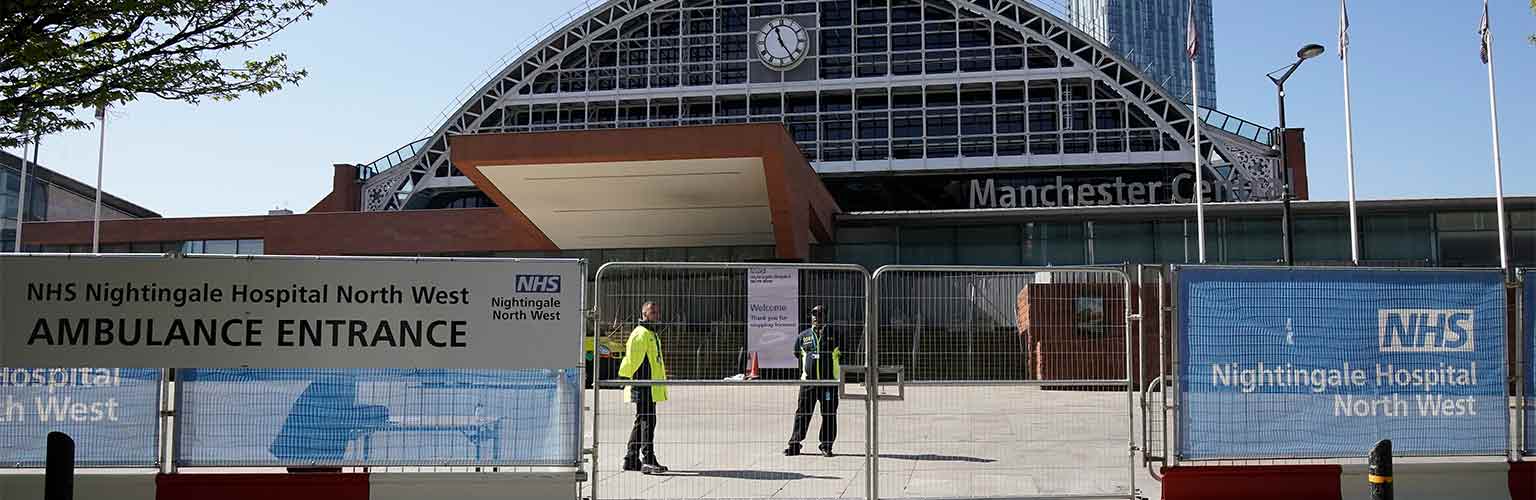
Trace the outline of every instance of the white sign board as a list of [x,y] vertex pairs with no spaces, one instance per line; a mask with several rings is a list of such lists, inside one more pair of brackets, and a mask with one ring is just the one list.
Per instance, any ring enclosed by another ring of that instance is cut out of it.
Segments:
[[794,343],[799,333],[799,270],[791,268],[749,268],[748,273],[748,350],[758,355],[760,368],[793,368],[797,366]]
[[183,257],[179,258],[21,256],[0,257],[0,367],[229,368],[571,368],[581,363],[583,269],[580,260],[324,259]]

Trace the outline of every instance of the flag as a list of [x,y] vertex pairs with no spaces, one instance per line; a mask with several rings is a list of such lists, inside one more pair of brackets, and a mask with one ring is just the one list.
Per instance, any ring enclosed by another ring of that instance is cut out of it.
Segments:
[[1195,13],[1195,6],[1196,0],[1189,0],[1189,6],[1186,32],[1187,30],[1187,37],[1186,44],[1187,54],[1190,61],[1195,61],[1199,52],[1199,34],[1197,28]]
[[1349,37],[1348,33],[1349,23],[1347,12],[1347,0],[1341,0],[1341,8],[1339,34],[1339,56],[1341,60],[1346,58],[1349,42]]
[[1479,31],[1481,38],[1480,56],[1482,63],[1488,64],[1490,59],[1491,31],[1487,0],[1485,0],[1484,8]]

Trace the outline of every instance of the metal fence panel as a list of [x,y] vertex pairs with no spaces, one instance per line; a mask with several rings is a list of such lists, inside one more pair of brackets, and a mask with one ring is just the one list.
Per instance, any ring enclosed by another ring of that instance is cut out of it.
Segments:
[[1530,441],[1532,426],[1536,424],[1536,405],[1531,400],[1536,394],[1536,371],[1531,367],[1536,366],[1536,327],[1536,312],[1532,312],[1536,305],[1536,277],[1532,276],[1533,269],[1523,269],[1518,276],[1521,287],[1516,309],[1520,324],[1520,329],[1516,339],[1518,345],[1519,361],[1515,365],[1521,376],[1521,393],[1516,403],[1520,412],[1521,424],[1518,428],[1517,447],[1525,454],[1532,454],[1536,448]]
[[182,466],[344,466],[423,465],[575,465],[580,461],[579,422],[580,370],[320,369],[188,369],[178,371],[176,462]]
[[[591,398],[595,411],[592,440],[597,455],[589,494],[596,498],[817,498],[866,497],[867,402],[841,399],[835,407],[837,430],[833,457],[819,456],[817,436],[827,403],[819,401],[810,418],[801,456],[784,456],[803,391],[823,400],[839,393],[837,381],[801,381],[798,367],[781,367],[786,358],[798,364],[793,354],[797,334],[807,327],[807,312],[816,305],[824,306],[828,338],[839,348],[843,367],[864,364],[868,273],[858,266],[822,265],[678,263],[672,264],[611,263],[598,270],[594,291],[596,343],[627,353],[626,344],[646,301],[658,304],[663,320],[649,327],[658,331],[667,377],[668,400],[656,404],[655,455],[671,471],[660,476],[622,470],[637,417],[637,405],[625,401],[623,387],[643,388],[647,382],[620,380],[612,368],[601,370],[600,388]],[[758,379],[748,380],[754,354],[759,366]],[[769,328],[771,316],[780,316],[780,328]]]
[[1157,474],[1160,467],[1167,464],[1168,439],[1170,434],[1168,413],[1170,408],[1167,388],[1171,380],[1170,339],[1169,331],[1171,308],[1168,301],[1166,271],[1160,266],[1139,266],[1138,271],[1138,285],[1135,290],[1138,312],[1142,319],[1137,326],[1140,359],[1137,364],[1139,376],[1138,385],[1141,389],[1142,455],[1152,473]]
[[1178,450],[1184,460],[1358,457],[1378,439],[1390,438],[1398,455],[1506,455],[1509,431],[1504,275],[1497,271],[1444,271],[1365,269],[1192,267],[1176,267],[1175,278],[1178,300]]
[[50,369],[0,367],[0,463],[16,467],[40,467],[45,464],[47,433],[54,431],[67,433],[75,442],[75,464],[80,467],[153,467],[158,465],[161,381],[159,369],[54,368]]
[[1131,498],[1134,494],[1133,418],[1131,378],[1130,284],[1123,271],[1102,269],[985,268],[890,266],[876,272],[877,363],[883,368],[901,367],[907,378],[904,400],[879,403],[878,431],[880,494],[886,497],[1025,497],[1090,496]]

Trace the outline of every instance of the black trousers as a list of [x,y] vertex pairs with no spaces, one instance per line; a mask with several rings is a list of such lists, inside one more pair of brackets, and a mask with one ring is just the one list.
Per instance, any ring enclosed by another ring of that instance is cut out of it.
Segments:
[[814,409],[819,402],[821,409],[821,424],[818,437],[821,449],[830,449],[836,438],[837,430],[836,414],[839,401],[838,387],[812,386],[800,386],[790,445],[796,445],[805,439]]
[[635,386],[633,398],[636,406],[636,416],[628,442],[628,450],[625,456],[626,460],[634,459],[643,457],[646,462],[655,462],[654,439],[657,421],[656,412],[656,404],[653,399],[650,386]]

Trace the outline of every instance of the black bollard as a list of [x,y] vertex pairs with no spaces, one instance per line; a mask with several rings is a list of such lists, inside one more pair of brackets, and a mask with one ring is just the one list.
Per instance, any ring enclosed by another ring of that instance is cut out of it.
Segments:
[[73,486],[74,456],[75,446],[73,440],[67,434],[60,432],[50,432],[47,437],[47,441],[44,500],[73,500]]
[[1393,490],[1392,456],[1390,440],[1380,440],[1370,452],[1368,460],[1368,480],[1370,484],[1370,499],[1375,500],[1392,500],[1394,495]]

